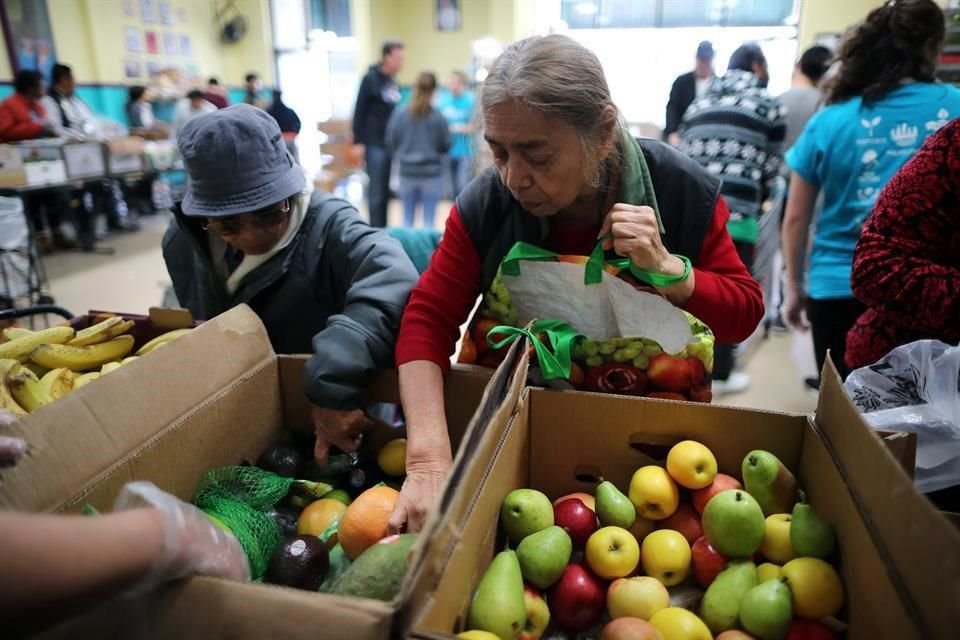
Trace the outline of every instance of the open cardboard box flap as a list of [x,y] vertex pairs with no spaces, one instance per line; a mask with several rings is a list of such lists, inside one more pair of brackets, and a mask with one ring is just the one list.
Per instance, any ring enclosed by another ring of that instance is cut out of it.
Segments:
[[960,531],[929,501],[916,491],[911,476],[897,457],[900,445],[890,446],[890,441],[907,440],[906,454],[915,455],[915,433],[905,439],[901,433],[882,438],[868,427],[846,394],[835,366],[828,360],[824,368],[815,422],[856,500],[856,507],[871,524],[871,534],[890,576],[902,595],[904,605],[915,619],[925,638],[941,637],[943,630],[960,628]]
[[[127,365],[18,421],[10,430],[10,434],[24,438],[28,444],[28,458],[44,459],[43,464],[22,464],[2,472],[0,488],[0,507],[28,511],[56,511],[76,508],[87,492],[111,473],[115,465],[152,441],[165,436],[164,426],[173,424],[202,403],[212,401],[216,394],[249,371],[276,357],[260,319],[245,305],[229,311],[143,358]],[[174,492],[183,497],[192,495],[192,488],[173,486]],[[173,482],[178,470],[172,467],[167,473]]]

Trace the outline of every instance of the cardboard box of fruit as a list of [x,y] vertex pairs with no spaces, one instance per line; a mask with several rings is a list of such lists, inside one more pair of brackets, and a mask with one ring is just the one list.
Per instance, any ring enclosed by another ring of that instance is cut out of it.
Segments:
[[[431,595],[412,621],[408,638],[447,638],[458,632],[474,640],[556,638],[699,640],[705,639],[953,638],[960,613],[949,603],[959,582],[957,532],[913,489],[897,458],[846,409],[837,377],[827,370],[817,417],[529,388],[522,393],[513,417],[502,432],[488,431],[485,436],[497,442],[491,460],[475,459],[466,474],[483,479],[478,485],[459,485],[454,503],[468,505],[459,525],[460,541],[448,556],[429,559],[439,577],[433,585],[418,585]],[[916,532],[916,546],[929,530],[927,549],[906,548],[885,513],[902,508],[931,528]],[[898,479],[895,506],[877,493],[857,490],[881,475]],[[851,482],[847,461],[859,477]],[[911,555],[922,563],[911,567]]]
[[[255,515],[277,523],[271,535],[291,553],[297,535],[313,536],[339,517],[341,545],[358,563],[383,531],[373,531],[396,492],[379,482],[397,485],[403,478],[372,474],[350,485],[355,471],[372,471],[370,466],[348,464],[342,469],[303,467],[308,451],[292,456],[288,453],[301,442],[285,430],[309,426],[309,405],[301,390],[304,357],[274,355],[262,323],[247,307],[239,307],[204,324],[147,357],[24,417],[10,431],[28,442],[29,453],[17,467],[2,470],[0,507],[30,511],[79,512],[88,506],[108,512],[123,483],[146,479],[181,498],[199,504],[208,487],[240,474],[252,474],[280,491],[282,502]],[[389,556],[390,568],[397,576],[390,594],[381,594],[379,581],[353,580],[354,597],[317,593],[309,571],[269,556],[266,580],[294,586],[311,585],[312,591],[255,583],[234,583],[200,577],[174,584],[142,598],[116,600],[43,634],[47,637],[250,638],[387,638],[396,612],[417,578],[419,562],[428,539],[422,536],[409,554],[374,549]],[[488,393],[489,371],[458,365],[447,378],[446,407],[453,443],[472,441],[475,429],[468,429],[474,414],[485,423],[496,423],[495,410],[508,402],[498,394],[515,387],[494,378]],[[381,425],[363,440],[375,469],[397,472],[402,466],[401,430]],[[376,379],[369,390],[370,402],[398,402],[395,373],[385,373]],[[301,483],[248,464],[252,463],[280,473],[303,473],[317,479]],[[227,513],[203,508],[230,528],[237,524]],[[403,593],[388,603],[370,598],[394,595],[399,588]],[[322,545],[325,556],[333,563],[332,548]],[[430,543],[450,540],[437,534]],[[397,571],[397,557],[407,564]],[[388,564],[377,574],[385,579]]]

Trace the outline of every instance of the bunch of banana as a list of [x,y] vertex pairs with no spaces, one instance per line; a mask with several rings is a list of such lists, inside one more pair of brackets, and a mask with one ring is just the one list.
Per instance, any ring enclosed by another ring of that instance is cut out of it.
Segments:
[[168,343],[190,332],[189,328],[170,331],[161,335],[146,343],[136,352],[135,356],[143,356]]
[[[39,331],[22,334],[23,330],[15,331],[8,328],[4,330],[4,334],[8,341],[0,345],[0,359],[11,359],[21,361],[25,361],[36,348],[42,345],[53,344],[63,344],[74,338],[75,334],[74,329],[68,326],[58,326]],[[12,335],[20,336],[11,339]]]
[[18,361],[11,359],[2,359],[0,362],[0,409],[14,414],[18,416],[27,414],[25,410],[16,400],[7,384],[7,380],[8,374],[16,368],[18,372],[21,367]]

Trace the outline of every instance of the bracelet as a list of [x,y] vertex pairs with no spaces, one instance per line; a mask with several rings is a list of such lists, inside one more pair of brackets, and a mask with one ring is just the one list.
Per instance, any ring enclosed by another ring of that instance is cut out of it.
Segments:
[[633,276],[646,283],[658,288],[668,287],[684,281],[688,278],[692,270],[692,265],[690,261],[687,257],[676,254],[672,254],[684,263],[684,272],[680,275],[665,275],[646,271],[638,268],[631,261],[629,265],[629,271]]

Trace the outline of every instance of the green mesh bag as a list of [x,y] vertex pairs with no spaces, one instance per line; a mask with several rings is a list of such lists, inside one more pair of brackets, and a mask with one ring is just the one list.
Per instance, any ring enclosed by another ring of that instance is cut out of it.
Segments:
[[324,483],[299,480],[281,476],[253,466],[229,466],[208,471],[200,481],[194,497],[194,503],[203,509],[207,500],[214,498],[229,499],[242,503],[254,509],[261,510],[267,509],[275,505],[287,495],[292,487],[314,498],[319,498],[333,490],[332,486]]
[[204,499],[202,505],[198,504],[205,513],[217,519],[231,531],[238,540],[248,559],[252,580],[259,580],[266,572],[271,556],[281,543],[282,539],[276,523],[264,513],[241,502],[208,494]]

